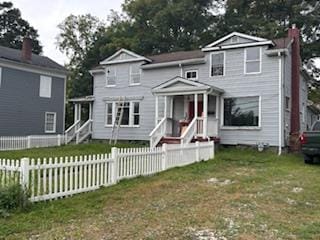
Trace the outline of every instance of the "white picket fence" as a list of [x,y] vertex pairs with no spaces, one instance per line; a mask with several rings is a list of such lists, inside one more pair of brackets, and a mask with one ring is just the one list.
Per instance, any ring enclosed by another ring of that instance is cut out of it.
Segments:
[[65,136],[63,135],[33,135],[31,136],[22,136],[24,137],[16,136],[0,137],[0,151],[15,150],[20,150],[24,149],[33,148],[48,147],[59,146],[65,143]]
[[120,180],[141,176],[151,175],[174,167],[183,166],[203,160],[214,159],[214,142],[200,142],[183,145],[166,145],[156,148],[112,148],[111,154],[104,154],[84,156],[34,159],[24,158],[20,160],[0,160],[0,186],[4,185],[11,181],[10,177],[19,182],[30,191],[31,195],[30,200],[34,202],[60,198],[80,193],[98,189],[102,186],[107,186],[115,184]]

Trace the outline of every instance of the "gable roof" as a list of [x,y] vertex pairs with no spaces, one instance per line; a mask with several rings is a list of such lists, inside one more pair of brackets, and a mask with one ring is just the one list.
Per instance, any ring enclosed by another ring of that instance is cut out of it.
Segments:
[[[102,65],[106,65],[118,63],[132,62],[137,61],[145,61],[150,62],[151,60],[143,56],[137,54],[129,50],[122,48],[112,55],[99,63]],[[124,53],[132,57],[132,59],[114,60],[113,59]]]
[[168,53],[163,53],[161,54],[148,56],[148,58],[152,60],[152,64],[162,63],[167,62],[178,61],[183,60],[200,58],[204,58],[205,55],[204,52],[199,49],[199,50],[184,51],[180,51]]
[[0,60],[2,60],[8,62],[20,63],[26,65],[34,66],[42,68],[46,68],[48,70],[55,70],[61,72],[67,73],[67,72],[66,68],[47,57],[38,55],[33,53],[30,61],[26,61],[22,60],[21,54],[21,50],[0,46]]

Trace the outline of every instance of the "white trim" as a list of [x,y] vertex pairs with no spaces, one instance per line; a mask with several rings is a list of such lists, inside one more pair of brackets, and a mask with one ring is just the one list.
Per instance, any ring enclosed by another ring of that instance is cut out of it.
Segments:
[[260,47],[259,50],[259,72],[249,72],[248,74],[247,69],[247,62],[251,63],[252,62],[257,62],[257,60],[249,60],[248,62],[247,57],[247,49],[254,49],[252,48],[245,48],[244,51],[244,74],[247,75],[252,75],[261,74],[262,72],[262,47]]
[[[56,112],[45,112],[45,133],[56,133],[56,123],[57,125],[56,118],[56,114],[57,116]],[[47,130],[47,115],[49,114],[53,114],[54,116],[54,123],[53,125],[54,129],[50,131],[51,130]]]
[[[189,70],[185,71],[185,78],[189,80],[198,80],[198,69],[193,69],[195,70]],[[196,78],[187,78],[187,73],[193,73],[191,72],[196,72]]]
[[206,48],[202,48],[202,51],[206,52],[210,51],[214,51],[219,50],[219,51],[227,49],[231,49],[240,48],[256,46],[270,45],[274,45],[275,44],[271,41],[266,41],[264,42],[246,43],[236,44],[223,46],[215,47]]
[[[142,71],[139,65],[139,73],[134,73],[132,71],[132,65],[130,65],[129,76],[130,74],[129,81],[129,86],[134,86],[141,85],[141,79]],[[132,81],[132,77],[133,75],[137,75],[139,74],[140,80],[139,78],[139,83],[133,83]]]
[[0,66],[0,87],[1,89],[2,81],[2,68]]
[[[262,126],[262,97],[259,95],[248,95],[246,96],[235,96],[225,97],[221,97],[221,121],[220,128],[224,130],[261,130]],[[234,98],[249,98],[251,97],[258,97],[258,102],[259,104],[258,108],[259,117],[258,122],[258,126],[225,126],[224,123],[224,101],[225,99]]]
[[278,124],[279,130],[278,135],[279,133],[278,146],[278,155],[281,155],[282,151],[282,117],[282,113],[283,109],[282,104],[283,99],[282,94],[282,57],[280,53],[279,54],[279,68],[278,72],[279,76],[279,81],[278,85],[279,89],[278,88],[279,94],[278,104],[279,110],[278,108],[279,114],[279,120]]
[[[218,52],[214,52],[210,53],[210,59],[209,63],[210,61],[209,70],[209,76],[210,78],[219,77],[217,78],[221,77],[224,77],[226,74],[226,52],[224,51],[220,51]],[[212,76],[212,55],[216,55],[221,54],[222,52],[224,56],[223,69],[223,75],[216,75]]]
[[267,39],[253,36],[237,32],[233,32],[229,34],[208,45],[204,48],[207,48],[212,47],[232,37],[236,36],[250,40],[257,41],[257,42],[261,42],[268,41]]
[[65,80],[66,80],[67,72],[65,73],[61,73],[61,71],[53,69],[49,69],[35,66],[36,65],[29,65],[22,63],[8,61],[1,59],[0,60],[0,67],[5,67],[27,72],[36,73],[41,75],[45,75],[53,77],[62,78]]
[[[115,105],[114,102],[110,101],[109,102],[105,102],[105,110],[104,119],[105,117],[104,123],[105,127],[109,127],[113,125],[114,119],[115,114],[114,113],[115,109],[114,108]],[[111,104],[111,124],[108,124],[108,104]]]
[[[102,65],[106,65],[120,63],[130,62],[139,61],[146,61],[151,62],[151,60],[135,53],[129,50],[122,48],[109,57],[99,63]],[[125,53],[135,58],[133,59],[128,59],[120,60],[110,61],[114,58],[123,53],[124,53]]]

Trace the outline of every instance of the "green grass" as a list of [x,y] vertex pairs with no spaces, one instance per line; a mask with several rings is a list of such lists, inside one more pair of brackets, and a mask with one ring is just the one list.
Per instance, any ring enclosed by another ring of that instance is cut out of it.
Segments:
[[[214,160],[198,163],[182,168],[173,169],[153,176],[122,181],[117,185],[61,200],[35,204],[28,212],[16,212],[10,218],[0,219],[0,239],[111,239],[196,239],[196,232],[205,229],[228,239],[320,239],[320,165],[305,165],[299,155],[284,155],[280,157],[270,152],[259,153],[252,150],[243,150],[231,148],[219,150]],[[207,182],[213,178],[219,179],[218,183]],[[230,180],[227,184],[223,184],[225,180]]]
[[[98,154],[107,153],[111,152],[111,146],[106,142],[102,142],[96,141],[89,144],[71,145],[67,145],[58,147],[44,148],[37,148],[24,150],[14,151],[0,151],[0,159],[19,159],[24,157],[35,158],[49,157],[72,156],[76,156],[90,154]],[[124,148],[129,147],[136,147],[143,146],[140,144],[131,144],[124,142],[118,144],[115,146]]]

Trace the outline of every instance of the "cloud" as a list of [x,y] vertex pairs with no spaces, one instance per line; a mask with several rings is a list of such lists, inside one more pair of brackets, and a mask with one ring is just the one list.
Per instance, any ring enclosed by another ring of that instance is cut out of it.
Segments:
[[95,0],[80,0],[76,1],[66,0],[32,0],[34,1],[26,0],[13,0],[14,7],[19,8],[22,14],[22,17],[30,23],[33,27],[37,29],[40,36],[41,43],[44,47],[44,51],[43,54],[62,64],[66,62],[67,58],[57,49],[56,41],[56,37],[59,31],[58,30],[57,25],[63,21],[68,15],[72,14],[76,15],[89,13],[105,21],[112,8],[117,11],[121,11],[121,5],[125,0],[107,0],[103,1]]

